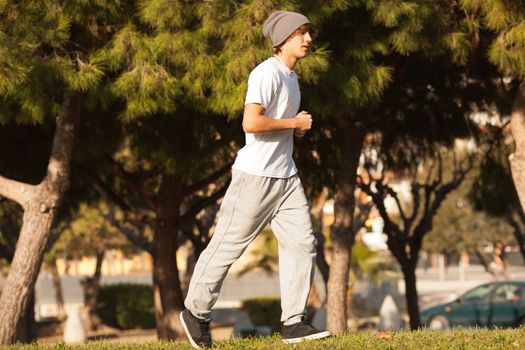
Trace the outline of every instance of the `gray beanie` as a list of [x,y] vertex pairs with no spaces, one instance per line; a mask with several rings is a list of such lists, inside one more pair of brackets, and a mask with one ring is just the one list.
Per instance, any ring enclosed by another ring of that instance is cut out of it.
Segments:
[[277,47],[287,39],[296,29],[302,25],[311,23],[306,16],[298,13],[285,11],[274,11],[263,24],[263,35],[266,37],[271,39],[273,47]]

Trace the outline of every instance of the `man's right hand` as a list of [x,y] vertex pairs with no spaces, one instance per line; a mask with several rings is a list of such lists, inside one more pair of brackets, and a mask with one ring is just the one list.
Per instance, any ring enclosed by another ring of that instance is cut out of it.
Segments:
[[298,131],[303,133],[311,129],[312,123],[312,117],[309,113],[305,111],[301,111],[295,116],[296,125],[295,129]]

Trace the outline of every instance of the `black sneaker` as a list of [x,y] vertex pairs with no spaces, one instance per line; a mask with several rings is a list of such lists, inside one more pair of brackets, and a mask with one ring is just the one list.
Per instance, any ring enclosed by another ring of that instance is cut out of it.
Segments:
[[194,348],[209,348],[212,346],[212,342],[209,327],[210,322],[196,317],[188,310],[185,310],[180,313],[180,319],[188,339]]
[[283,342],[288,344],[302,342],[300,341],[319,339],[324,338],[330,336],[330,331],[322,331],[317,329],[308,323],[302,321],[288,326],[284,325],[283,324],[281,333]]

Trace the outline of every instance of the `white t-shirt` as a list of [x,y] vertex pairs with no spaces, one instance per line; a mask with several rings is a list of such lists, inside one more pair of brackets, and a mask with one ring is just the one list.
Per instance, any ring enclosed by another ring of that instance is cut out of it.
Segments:
[[[297,115],[300,104],[300,91],[296,74],[276,58],[272,56],[260,64],[251,72],[248,82],[248,90],[244,104],[257,103],[265,108],[264,115],[275,119],[292,118]],[[293,128],[279,131],[264,133],[246,133],[246,145],[239,150],[233,168],[250,174],[269,177],[286,178],[293,176],[298,172],[292,157],[293,149]]]

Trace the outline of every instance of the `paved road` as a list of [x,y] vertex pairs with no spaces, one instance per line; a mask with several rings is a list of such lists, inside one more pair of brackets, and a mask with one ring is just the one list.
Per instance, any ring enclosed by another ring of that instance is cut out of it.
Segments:
[[[444,275],[437,269],[417,269],[417,282],[420,301],[420,307],[450,299],[479,284],[493,280],[492,276],[484,271],[481,265],[473,265],[468,267],[462,272],[455,266],[449,267]],[[234,275],[228,275],[224,282],[221,295],[218,302],[218,306],[237,306],[239,300],[260,296],[279,296],[279,282],[277,274],[271,275],[253,272],[238,278]],[[49,274],[43,272],[37,281],[36,290],[37,315],[41,314],[43,316],[53,311],[55,306],[54,293]],[[79,282],[84,276],[62,276],[62,282],[65,301],[69,309],[78,307],[82,302],[82,291]],[[151,274],[134,274],[132,275],[103,275],[101,284],[128,283],[142,283],[151,284]],[[510,271],[511,278],[525,280],[525,267],[517,266],[511,266]],[[402,295],[404,290],[404,284],[400,282],[398,288]]]

